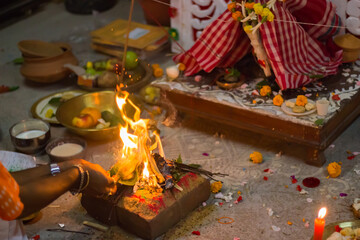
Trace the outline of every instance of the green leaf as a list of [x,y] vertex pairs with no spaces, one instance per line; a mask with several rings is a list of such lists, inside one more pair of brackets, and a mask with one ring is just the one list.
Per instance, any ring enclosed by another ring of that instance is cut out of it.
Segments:
[[188,164],[188,166],[198,169],[199,168],[201,168],[201,165],[199,164]]
[[261,23],[265,23],[267,20],[267,16],[266,16],[262,18]]
[[14,64],[23,64],[24,62],[24,58],[20,57],[22,58],[17,58],[12,61]]
[[266,80],[265,80],[261,81],[262,82],[257,83],[256,87],[257,89],[261,89],[263,86],[268,85],[270,86],[270,83]]
[[315,125],[319,126],[324,124],[324,119],[318,119],[314,122],[315,124]]
[[315,75],[310,75],[308,76],[312,79],[319,79],[324,77],[324,75],[319,74],[313,74]]
[[59,105],[60,105],[61,97],[53,97],[55,98],[51,98],[48,103],[49,104],[56,107]]
[[11,88],[10,86],[9,91],[14,91],[20,88],[18,87],[20,86],[14,86],[12,87]]
[[180,153],[178,157],[175,161],[175,162],[180,163],[182,163],[182,160],[181,155]]

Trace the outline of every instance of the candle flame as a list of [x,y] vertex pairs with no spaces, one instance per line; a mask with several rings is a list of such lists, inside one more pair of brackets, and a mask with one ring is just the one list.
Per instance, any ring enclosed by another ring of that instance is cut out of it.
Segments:
[[318,214],[318,218],[323,219],[325,216],[327,211],[328,210],[324,207],[320,209]]

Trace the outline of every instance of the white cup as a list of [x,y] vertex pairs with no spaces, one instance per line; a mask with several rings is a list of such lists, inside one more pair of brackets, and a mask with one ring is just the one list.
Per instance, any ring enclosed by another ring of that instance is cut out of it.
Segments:
[[329,106],[329,101],[327,99],[323,98],[323,99],[316,101],[317,114],[321,116],[323,116],[327,115]]

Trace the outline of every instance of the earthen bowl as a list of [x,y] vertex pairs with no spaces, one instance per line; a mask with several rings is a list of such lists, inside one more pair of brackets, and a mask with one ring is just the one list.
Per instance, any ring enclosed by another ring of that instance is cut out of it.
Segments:
[[17,44],[20,51],[22,52],[23,56],[37,58],[50,57],[54,57],[63,54],[63,50],[58,44],[37,40],[24,40],[22,41],[21,41]]
[[63,52],[62,54],[56,56],[50,57],[30,57],[24,56],[24,62],[20,70],[21,74],[27,79],[37,82],[44,83],[49,83],[56,82],[63,79],[71,73],[70,70],[64,67],[64,64],[68,63],[70,64],[77,65],[78,61],[72,53],[70,45],[65,43],[58,43]]

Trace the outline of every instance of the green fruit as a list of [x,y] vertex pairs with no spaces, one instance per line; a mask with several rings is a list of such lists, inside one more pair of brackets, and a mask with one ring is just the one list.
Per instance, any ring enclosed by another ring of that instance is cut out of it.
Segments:
[[131,51],[127,51],[126,56],[125,68],[128,69],[133,69],[137,67],[138,65],[138,56],[135,52]]

